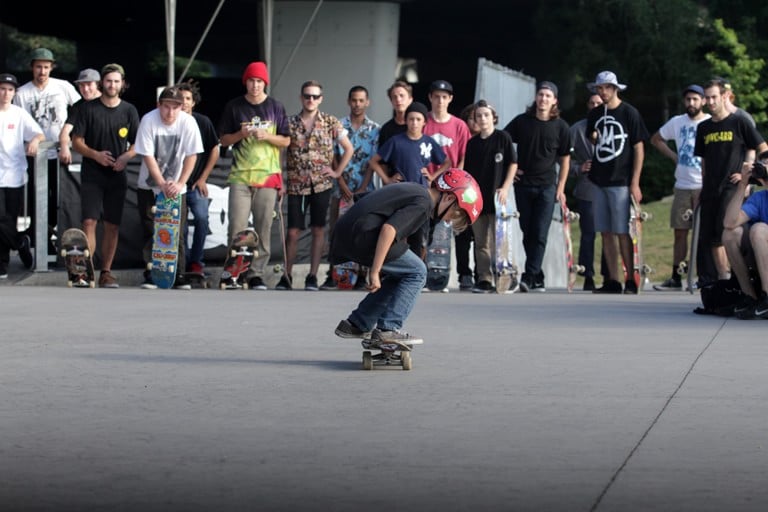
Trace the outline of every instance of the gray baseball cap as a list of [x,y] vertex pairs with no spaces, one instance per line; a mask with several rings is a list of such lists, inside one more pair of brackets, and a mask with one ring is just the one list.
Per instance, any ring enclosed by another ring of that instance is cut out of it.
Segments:
[[101,76],[97,70],[91,68],[81,70],[78,77],[74,82],[76,83],[87,82],[98,82],[101,80]]

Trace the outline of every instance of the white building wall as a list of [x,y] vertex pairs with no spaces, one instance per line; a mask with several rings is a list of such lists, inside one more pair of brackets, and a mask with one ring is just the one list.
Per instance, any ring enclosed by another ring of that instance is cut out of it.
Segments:
[[[386,95],[386,90],[394,80],[398,56],[399,5],[385,2],[323,2],[313,22],[307,27],[318,2],[275,2],[273,26],[272,53],[270,67],[271,81],[270,94],[284,103],[289,114],[296,114],[301,108],[300,97],[300,85],[307,80],[316,80],[323,84],[324,98],[320,110],[341,117],[349,113],[346,101],[348,90],[355,85],[362,85],[369,89],[371,101],[369,116],[382,124],[391,118],[391,106]],[[307,33],[291,60],[291,56],[305,29]]]

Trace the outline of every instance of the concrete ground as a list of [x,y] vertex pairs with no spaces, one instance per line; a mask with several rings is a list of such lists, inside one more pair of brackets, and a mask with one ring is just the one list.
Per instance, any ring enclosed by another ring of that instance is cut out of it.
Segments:
[[405,328],[427,340],[413,351],[413,369],[362,370],[360,343],[334,337],[333,330],[363,296],[362,292],[143,290],[127,285],[134,274],[126,270],[121,290],[65,288],[62,273],[27,274],[16,269],[0,289],[3,331],[0,343],[0,511],[500,511],[768,511],[768,395],[766,323],[693,315],[700,298],[683,292],[649,292],[636,296],[606,296],[557,290],[541,294],[481,295],[460,292],[423,294]]

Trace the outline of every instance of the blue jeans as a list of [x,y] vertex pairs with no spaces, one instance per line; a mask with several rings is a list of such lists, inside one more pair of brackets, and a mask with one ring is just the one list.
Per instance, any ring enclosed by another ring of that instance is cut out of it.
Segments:
[[189,221],[184,225],[183,238],[183,242],[185,247],[189,248],[187,254],[187,263],[202,263],[203,259],[204,245],[209,229],[209,221],[208,217],[209,203],[208,198],[203,196],[198,189],[188,189],[186,196],[188,211],[192,213],[193,219],[191,222],[194,227],[193,238],[191,248],[188,242],[188,230]]
[[532,278],[540,277],[542,263],[547,242],[549,228],[552,221],[556,189],[555,185],[543,186],[526,186],[516,185],[514,189],[516,202],[520,215],[519,219],[521,230],[523,234],[523,244],[526,255],[525,273]]
[[364,331],[370,331],[375,327],[384,330],[397,330],[401,328],[415,306],[416,299],[420,294],[426,283],[427,270],[424,261],[412,251],[408,250],[400,257],[384,264],[381,273],[381,288],[373,293],[368,293],[355,310],[350,314],[349,319],[353,324]]

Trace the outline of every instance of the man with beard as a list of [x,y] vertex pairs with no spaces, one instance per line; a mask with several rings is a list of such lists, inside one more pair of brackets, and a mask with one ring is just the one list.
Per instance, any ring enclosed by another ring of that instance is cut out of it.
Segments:
[[[692,224],[692,214],[686,221],[684,214],[687,210],[693,211],[698,202],[702,184],[701,167],[701,159],[693,154],[697,126],[702,121],[711,117],[703,112],[704,91],[702,87],[694,84],[687,87],[683,92],[683,97],[686,113],[672,117],[651,137],[651,143],[665,156],[676,163],[674,193],[670,216],[670,226],[674,231],[673,260],[672,265],[673,269],[671,277],[659,285],[654,285],[654,289],[661,291],[682,290],[681,277],[677,270],[678,265],[685,260],[687,252],[687,237]],[[666,143],[670,140],[674,140],[676,152]]]

